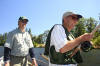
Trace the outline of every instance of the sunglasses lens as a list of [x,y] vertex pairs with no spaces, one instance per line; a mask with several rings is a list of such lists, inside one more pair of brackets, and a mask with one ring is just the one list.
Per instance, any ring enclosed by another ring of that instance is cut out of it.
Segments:
[[22,23],[26,24],[28,23],[23,21]]
[[72,16],[72,19],[77,20],[78,20],[78,17]]

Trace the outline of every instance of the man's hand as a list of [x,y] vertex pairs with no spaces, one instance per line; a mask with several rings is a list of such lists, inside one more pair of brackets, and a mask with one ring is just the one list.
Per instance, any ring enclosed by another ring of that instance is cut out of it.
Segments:
[[6,61],[5,66],[10,66],[10,64],[11,63],[7,62]]
[[86,33],[80,36],[82,41],[89,41],[93,38],[93,34],[89,33]]
[[32,60],[32,65],[30,66],[38,66],[38,65],[35,58]]

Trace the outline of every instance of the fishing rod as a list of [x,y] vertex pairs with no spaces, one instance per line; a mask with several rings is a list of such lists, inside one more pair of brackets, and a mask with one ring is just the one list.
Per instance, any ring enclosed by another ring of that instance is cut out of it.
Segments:
[[93,34],[100,28],[100,24],[90,33]]

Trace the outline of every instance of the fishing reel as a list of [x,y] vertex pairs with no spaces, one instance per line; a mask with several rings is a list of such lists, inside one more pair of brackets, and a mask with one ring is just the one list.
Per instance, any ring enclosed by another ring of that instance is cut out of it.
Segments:
[[87,52],[91,50],[92,49],[92,45],[90,41],[85,41],[81,43],[81,49],[83,52]]

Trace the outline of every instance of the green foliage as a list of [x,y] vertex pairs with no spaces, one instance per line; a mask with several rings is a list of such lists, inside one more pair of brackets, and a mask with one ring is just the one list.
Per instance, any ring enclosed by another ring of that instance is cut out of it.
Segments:
[[39,44],[35,42],[33,42],[35,48],[36,47],[40,47],[38,48],[42,47],[42,48],[46,46],[43,44]]
[[85,27],[85,19],[83,18],[79,20],[77,25],[75,27],[73,31],[74,36],[77,37],[85,33],[86,32]]
[[40,34],[37,38],[37,43],[40,43],[38,44],[43,43],[42,38],[43,34]]
[[5,40],[1,40],[0,45],[1,46],[3,46],[5,44]]
[[32,33],[30,27],[29,30],[26,29],[30,35],[32,39]]
[[44,33],[37,36],[33,36],[32,38],[33,42],[37,43],[38,44],[44,44],[46,40],[47,36],[49,32],[49,30],[45,30],[47,31],[44,31]]
[[45,30],[47,31],[44,31],[42,38],[43,43],[45,44],[49,31],[50,30]]
[[4,35],[0,34],[0,46],[3,46],[4,45],[7,38],[7,33],[2,34]]
[[86,26],[87,29],[85,30],[89,33],[93,31],[92,30],[96,27],[97,23],[97,22],[94,18],[90,17],[91,18],[87,19],[86,24],[85,22]]
[[95,46],[100,46],[100,30],[99,30],[94,34],[94,38],[92,39],[94,47]]
[[43,43],[42,38],[43,34],[41,34],[37,36],[33,36],[32,38],[33,42],[40,44]]
[[100,37],[100,31],[96,31],[96,34],[95,32],[93,40],[95,40],[99,35]]
[[[85,33],[91,33],[94,28],[96,27],[98,22],[93,18],[90,17],[89,19],[85,19],[85,18],[80,19],[78,23],[72,31],[73,35],[76,37],[77,37]],[[94,38],[92,40],[94,44],[94,45],[99,46],[100,46],[100,30],[99,30],[94,34]]]
[[100,35],[95,39],[94,38],[93,42],[95,46],[100,46]]
[[[91,17],[87,19],[85,18],[83,18],[78,21],[78,23],[72,31],[71,31],[75,37],[77,37],[87,32],[88,33],[89,33],[96,27],[98,22],[93,18]],[[35,47],[37,47],[39,44],[45,44],[47,36],[48,36],[49,30],[43,31],[45,32],[37,36],[34,35],[33,37],[30,27],[28,30],[26,27],[26,31],[29,32],[30,36],[31,35],[34,46]],[[92,40],[94,44],[94,45],[98,46],[96,45],[100,46],[100,30],[98,30],[95,34],[93,39]],[[0,45],[2,45],[3,46],[7,38],[7,33],[3,33],[5,34],[0,34]],[[43,45],[41,45],[41,46],[42,46]]]
[[75,27],[73,31],[72,31],[75,37],[77,37],[87,32],[88,33],[92,32],[92,30],[96,27],[97,23],[97,21],[93,18],[89,17],[91,18],[87,19],[83,18],[79,20],[77,25]]
[[33,41],[34,47],[37,47],[38,45],[38,43],[34,42]]

